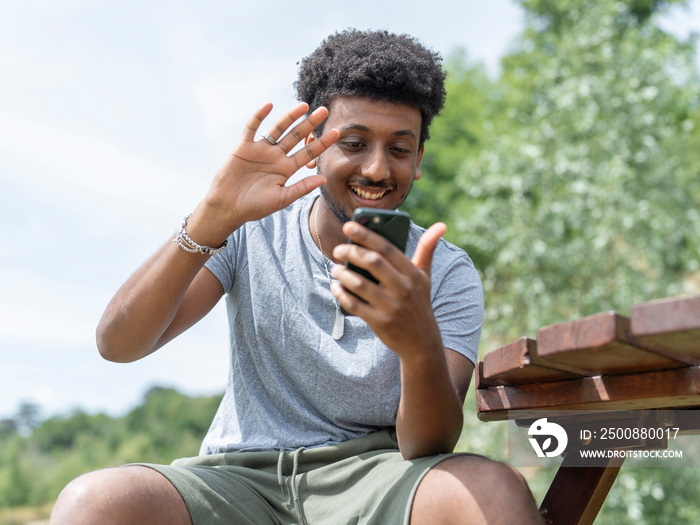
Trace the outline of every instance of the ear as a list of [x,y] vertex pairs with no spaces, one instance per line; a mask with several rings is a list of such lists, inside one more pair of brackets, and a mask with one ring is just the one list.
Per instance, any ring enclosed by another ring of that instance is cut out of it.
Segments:
[[414,181],[420,179],[422,175],[422,173],[420,169],[420,165],[422,160],[422,158],[424,151],[424,145],[421,145],[417,156],[415,173],[414,174]]
[[[308,146],[310,144],[317,139],[314,133],[312,131],[306,138],[304,143]],[[314,158],[314,159],[307,163],[306,166],[309,169],[314,169],[317,165],[317,158]]]

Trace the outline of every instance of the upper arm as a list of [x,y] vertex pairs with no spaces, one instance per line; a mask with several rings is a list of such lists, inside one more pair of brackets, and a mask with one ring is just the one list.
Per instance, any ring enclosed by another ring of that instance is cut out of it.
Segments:
[[204,266],[198,273],[186,291],[175,315],[170,324],[156,344],[156,348],[160,348],[195,324],[212,310],[224,293],[223,286],[210,270]]
[[454,388],[459,398],[461,404],[463,404],[468,390],[475,366],[467,357],[449,348],[445,348],[445,354],[450,377]]
[[480,278],[471,261],[463,251],[452,248],[445,251],[441,260],[436,258],[431,277],[432,282],[431,299],[435,318],[439,325],[444,347],[455,351],[464,356],[472,363],[476,363],[484,312],[483,290]]

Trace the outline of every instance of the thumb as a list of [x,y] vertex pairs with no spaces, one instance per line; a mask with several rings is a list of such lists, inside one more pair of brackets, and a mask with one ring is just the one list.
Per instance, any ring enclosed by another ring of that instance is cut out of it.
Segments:
[[429,275],[430,273],[433,254],[438,241],[448,228],[444,223],[439,222],[434,224],[424,232],[418,242],[412,261],[415,266],[425,272]]

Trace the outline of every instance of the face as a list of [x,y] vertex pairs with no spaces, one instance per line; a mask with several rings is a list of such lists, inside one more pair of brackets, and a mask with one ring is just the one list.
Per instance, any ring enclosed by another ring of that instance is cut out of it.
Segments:
[[419,110],[409,106],[357,97],[342,97],[334,99],[329,108],[330,112],[324,129],[339,129],[340,136],[336,143],[317,159],[318,172],[327,178],[327,182],[321,189],[326,205],[341,222],[349,221],[353,211],[359,207],[372,207],[395,210],[406,198],[414,181],[420,177],[419,167],[424,149],[419,144],[422,117]]

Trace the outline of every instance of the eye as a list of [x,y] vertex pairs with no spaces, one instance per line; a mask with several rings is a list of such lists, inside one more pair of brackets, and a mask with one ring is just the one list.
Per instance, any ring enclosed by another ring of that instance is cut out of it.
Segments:
[[408,155],[412,153],[412,150],[410,149],[398,146],[395,146],[391,148],[396,154],[401,155]]
[[355,150],[360,149],[364,147],[364,143],[363,142],[355,141],[344,141],[343,143],[346,148]]

